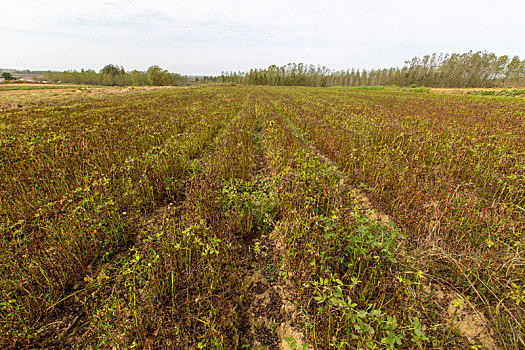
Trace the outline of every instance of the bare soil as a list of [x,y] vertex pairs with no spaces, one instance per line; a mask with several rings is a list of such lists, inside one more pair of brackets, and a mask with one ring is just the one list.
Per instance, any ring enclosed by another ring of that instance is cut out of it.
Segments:
[[433,300],[441,310],[443,318],[450,324],[454,326],[459,333],[468,340],[470,344],[478,346],[482,349],[493,350],[499,349],[497,338],[484,315],[464,296],[457,292],[452,290],[446,286],[434,283],[430,288],[435,291]]

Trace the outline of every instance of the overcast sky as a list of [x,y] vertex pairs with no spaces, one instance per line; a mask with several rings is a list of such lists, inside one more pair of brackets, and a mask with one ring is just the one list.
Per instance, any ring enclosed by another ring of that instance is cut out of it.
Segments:
[[443,52],[465,52],[472,49],[519,56],[525,59],[525,0],[442,0],[436,1],[414,0],[327,0],[323,1],[257,0],[200,1],[196,0],[45,0],[0,0],[0,68],[65,70],[87,68],[98,70],[108,63],[120,64],[127,70],[137,69],[144,70],[154,63],[172,72],[213,75],[226,71],[248,70],[255,67],[262,68],[274,64],[281,65],[291,62],[323,65],[335,69],[358,68],[378,68],[400,66],[411,57]]

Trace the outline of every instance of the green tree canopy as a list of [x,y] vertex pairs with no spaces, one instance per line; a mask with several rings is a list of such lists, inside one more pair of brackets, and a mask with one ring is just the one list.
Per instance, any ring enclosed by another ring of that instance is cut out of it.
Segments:
[[101,69],[100,73],[103,74],[107,74],[113,76],[124,74],[125,74],[125,72],[124,67],[111,64],[108,64]]
[[151,85],[157,86],[162,85],[167,85],[169,82],[169,78],[168,74],[170,74],[165,70],[164,70],[157,65],[152,65],[154,66],[149,67],[147,71],[147,74],[149,79],[151,83]]
[[12,73],[7,72],[3,72],[0,76],[6,80],[16,80],[16,78],[15,78],[10,74]]

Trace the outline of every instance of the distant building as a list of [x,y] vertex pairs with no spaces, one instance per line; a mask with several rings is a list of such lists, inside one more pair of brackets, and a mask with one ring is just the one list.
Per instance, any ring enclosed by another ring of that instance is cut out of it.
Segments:
[[22,81],[27,82],[33,82],[33,79],[25,77],[22,77],[18,80]]
[[4,78],[0,78],[0,82],[2,82],[6,80]]

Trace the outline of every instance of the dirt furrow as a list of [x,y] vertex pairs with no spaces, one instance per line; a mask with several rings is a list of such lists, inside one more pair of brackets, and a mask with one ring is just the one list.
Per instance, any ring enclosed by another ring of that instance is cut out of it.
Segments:
[[[241,344],[250,346],[254,349],[284,350],[291,349],[294,343],[304,343],[300,325],[300,316],[296,308],[295,301],[297,296],[289,281],[287,280],[282,258],[284,253],[282,247],[271,233],[255,230],[244,239],[248,269],[245,275],[243,286],[243,298],[239,329]],[[257,147],[256,160],[256,179],[261,182],[261,188],[265,187],[263,183],[269,180],[269,173],[263,145],[264,133],[261,126],[257,131],[255,136]]]

